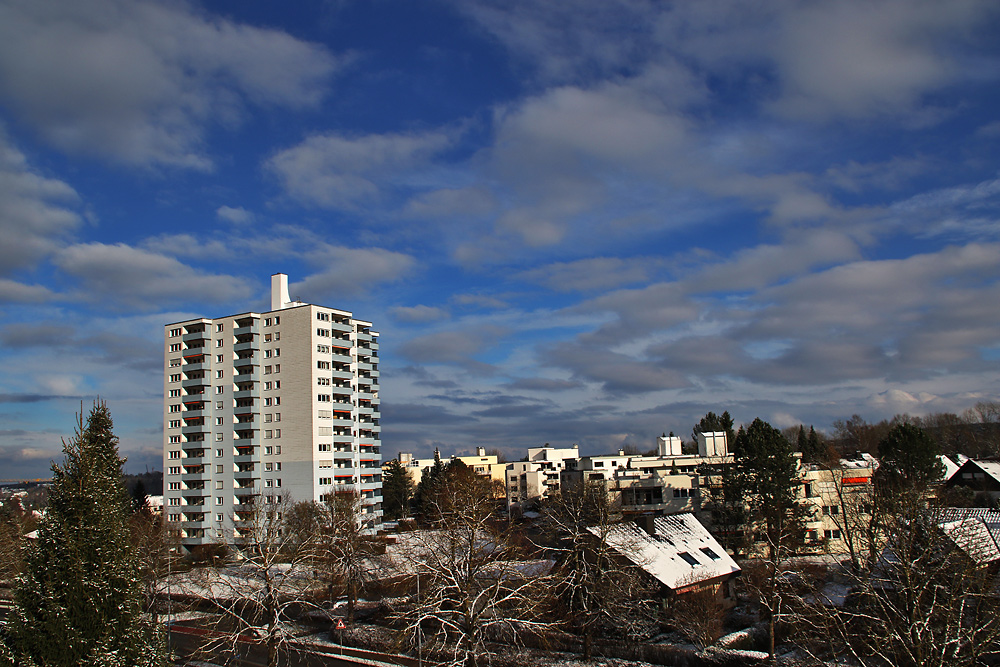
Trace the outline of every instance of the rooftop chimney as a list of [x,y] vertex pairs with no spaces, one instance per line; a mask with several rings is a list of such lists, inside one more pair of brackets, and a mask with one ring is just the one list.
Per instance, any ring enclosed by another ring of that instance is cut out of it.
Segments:
[[271,281],[271,311],[281,310],[287,306],[290,302],[288,287],[288,278],[286,274],[280,273],[272,274]]

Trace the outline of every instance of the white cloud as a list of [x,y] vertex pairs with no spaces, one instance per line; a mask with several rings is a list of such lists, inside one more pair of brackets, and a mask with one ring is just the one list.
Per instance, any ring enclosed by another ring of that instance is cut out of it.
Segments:
[[79,215],[69,207],[78,205],[78,196],[74,189],[64,182],[42,176],[33,170],[22,153],[10,145],[5,134],[0,130],[0,238],[0,274],[28,267],[56,250],[81,223]]
[[449,315],[447,311],[441,308],[421,305],[407,307],[401,306],[390,309],[390,314],[397,320],[401,322],[412,323],[422,323],[440,321],[448,319]]
[[199,301],[222,302],[248,298],[252,292],[244,281],[230,276],[206,274],[182,263],[174,258],[140,249],[122,243],[111,245],[95,242],[70,246],[55,255],[54,262],[59,268],[81,282],[79,296],[85,300],[99,302],[109,308],[161,308],[167,304],[188,301],[195,294]]
[[614,288],[628,284],[648,281],[651,275],[664,262],[640,257],[621,258],[617,257],[596,257],[567,262],[560,262],[522,272],[515,277],[520,279],[545,285],[557,291],[587,291]]
[[266,166],[281,182],[289,196],[303,203],[333,209],[350,209],[375,199],[387,186],[449,146],[453,140],[446,131],[424,133],[368,135],[357,137],[349,137],[333,134],[311,136],[298,145],[279,152],[269,159]]
[[254,219],[254,214],[242,207],[233,207],[222,205],[216,211],[217,218],[236,224],[248,223]]
[[293,299],[298,298],[311,303],[335,302],[338,298],[348,295],[353,296],[368,293],[380,285],[397,281],[411,272],[416,264],[413,258],[405,254],[380,248],[353,248],[319,244],[305,255],[305,260],[311,265],[325,268],[299,282],[290,284],[290,294]]
[[50,143],[65,152],[101,155],[126,164],[142,165],[161,164],[201,169],[210,168],[211,160],[202,152],[201,143],[206,124],[214,122],[229,124],[237,121],[246,102],[295,108],[315,105],[325,93],[328,80],[341,63],[320,46],[303,42],[277,30],[258,28],[208,16],[183,3],[170,3],[153,0],[21,0],[0,5],[0,96]]

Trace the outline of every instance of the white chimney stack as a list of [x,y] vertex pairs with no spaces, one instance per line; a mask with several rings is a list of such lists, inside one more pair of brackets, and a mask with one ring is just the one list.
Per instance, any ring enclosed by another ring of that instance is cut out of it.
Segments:
[[288,278],[286,274],[280,273],[272,274],[271,281],[271,311],[281,310],[286,307],[290,302],[288,287]]

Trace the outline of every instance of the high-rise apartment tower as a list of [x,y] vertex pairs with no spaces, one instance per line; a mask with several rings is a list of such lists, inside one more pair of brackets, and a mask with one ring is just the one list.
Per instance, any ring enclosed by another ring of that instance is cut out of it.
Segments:
[[271,281],[271,311],[260,313],[249,312],[215,319],[200,318],[166,325],[164,344],[164,511],[171,528],[178,531],[185,548],[225,541],[240,543],[250,512],[287,494],[294,500],[325,500],[330,492],[353,491],[361,495],[363,525],[373,532],[381,525],[381,478],[378,343],[370,322],[355,319],[350,312],[290,300],[286,274],[274,274]]

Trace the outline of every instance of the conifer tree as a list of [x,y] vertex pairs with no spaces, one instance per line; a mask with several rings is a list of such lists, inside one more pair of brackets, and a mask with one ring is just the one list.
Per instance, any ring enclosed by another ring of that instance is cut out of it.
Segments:
[[9,629],[10,647],[21,665],[67,666],[140,667],[163,664],[162,652],[148,622],[142,616],[143,591],[136,557],[131,542],[128,522],[130,499],[122,480],[123,459],[119,458],[110,412],[104,402],[97,401],[84,424],[81,411],[75,437],[64,444],[64,463],[52,465],[53,479],[47,512],[39,524],[37,540],[26,551],[24,572],[19,579]]

